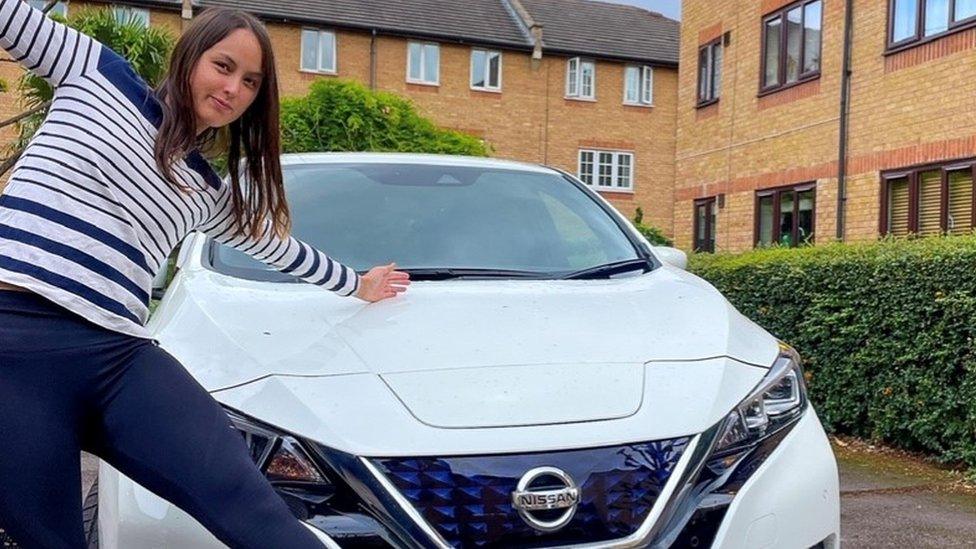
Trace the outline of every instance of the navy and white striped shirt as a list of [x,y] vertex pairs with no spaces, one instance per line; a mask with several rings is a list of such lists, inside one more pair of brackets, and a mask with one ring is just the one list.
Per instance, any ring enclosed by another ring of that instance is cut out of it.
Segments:
[[0,48],[55,87],[54,99],[46,119],[16,165],[0,202],[0,281],[27,288],[108,329],[139,337],[149,337],[145,327],[152,280],[178,242],[189,232],[197,229],[286,273],[346,296],[358,290],[358,274],[297,239],[275,237],[268,222],[262,239],[234,236],[230,188],[197,151],[175,165],[174,175],[193,192],[183,192],[164,180],[156,166],[152,152],[162,116],[161,105],[125,59],[91,38],[54,21],[20,0],[0,0]]

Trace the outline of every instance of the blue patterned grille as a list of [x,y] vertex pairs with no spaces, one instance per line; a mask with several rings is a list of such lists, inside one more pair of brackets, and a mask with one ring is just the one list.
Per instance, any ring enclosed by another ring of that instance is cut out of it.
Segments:
[[[635,531],[645,519],[687,445],[688,437],[670,440],[595,449],[530,454],[443,458],[393,458],[376,460],[377,465],[391,481],[447,542],[458,548],[487,547],[525,547],[601,541],[627,536]],[[561,530],[551,533],[540,533],[524,523],[512,505],[511,496],[521,476],[531,469],[542,466],[557,467],[568,473],[581,489],[581,501],[571,522]]]

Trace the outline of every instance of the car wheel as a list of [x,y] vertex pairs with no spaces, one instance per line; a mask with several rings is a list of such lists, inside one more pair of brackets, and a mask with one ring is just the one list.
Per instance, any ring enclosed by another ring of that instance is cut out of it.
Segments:
[[96,478],[85,499],[83,505],[83,521],[86,546],[89,549],[98,549],[99,545],[98,534],[98,479]]

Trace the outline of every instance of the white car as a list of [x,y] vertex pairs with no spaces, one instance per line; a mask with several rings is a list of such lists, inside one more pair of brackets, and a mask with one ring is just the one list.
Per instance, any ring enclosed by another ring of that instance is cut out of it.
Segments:
[[[685,271],[682,251],[653,247],[603,199],[572,176],[547,167],[486,159],[391,154],[286,155],[283,162],[296,235],[357,270],[394,261],[415,280],[406,294],[374,304],[337,296],[274,271],[197,233],[181,248],[176,276],[149,324],[153,334],[224,406],[262,469],[296,515],[330,547],[599,547],[834,548],[839,546],[839,498],[836,462],[820,422],[807,397],[799,356],[737,311],[712,286]],[[220,547],[220,543],[190,517],[102,462],[90,516],[101,548]]]

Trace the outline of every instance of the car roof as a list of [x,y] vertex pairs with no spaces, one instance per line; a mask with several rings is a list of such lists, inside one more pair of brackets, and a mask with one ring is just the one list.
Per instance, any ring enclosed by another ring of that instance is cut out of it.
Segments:
[[502,169],[551,174],[557,174],[557,170],[536,164],[491,158],[467,156],[411,153],[375,153],[353,152],[341,152],[337,153],[291,153],[282,155],[282,165],[349,163],[404,164],[408,164],[486,168]]

